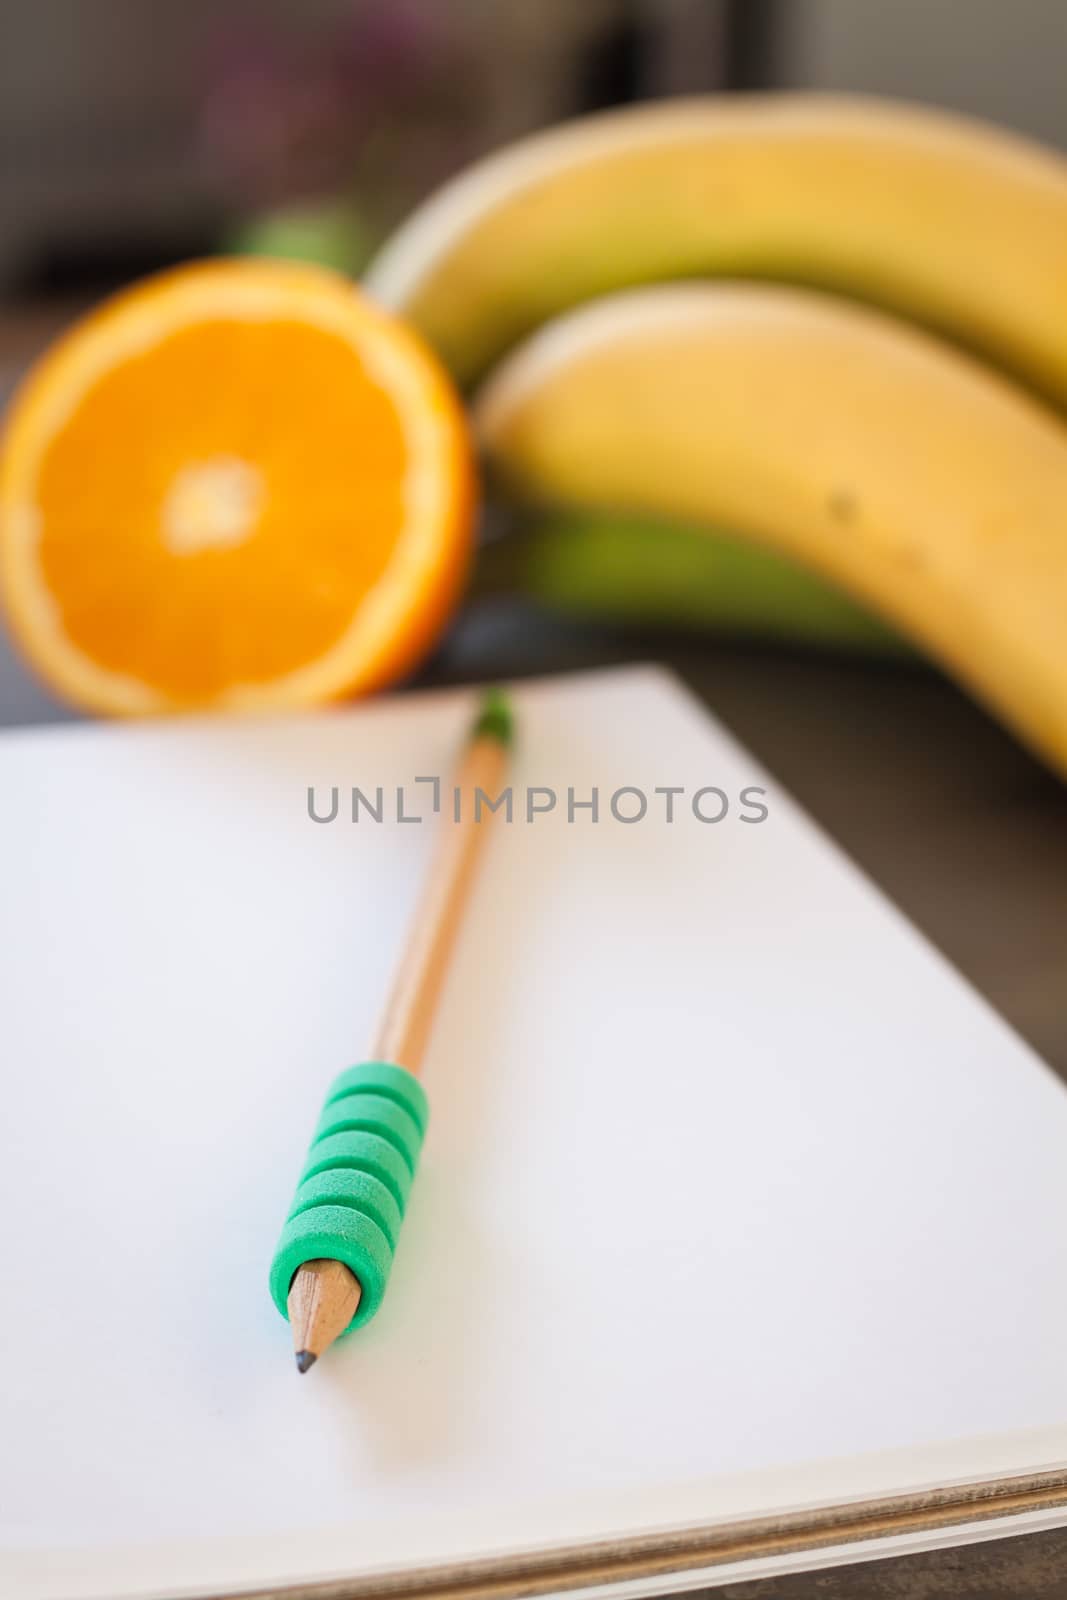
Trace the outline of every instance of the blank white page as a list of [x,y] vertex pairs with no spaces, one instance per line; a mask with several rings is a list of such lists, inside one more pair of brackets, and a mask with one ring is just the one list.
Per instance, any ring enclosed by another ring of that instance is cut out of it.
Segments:
[[[425,1067],[432,1123],[380,1316],[299,1378],[286,1326],[267,1297],[266,1273],[327,1083],[365,1049],[434,839],[434,822],[396,823],[395,786],[414,812],[431,796],[414,778],[448,774],[477,698],[471,692],[418,695],[298,720],[33,730],[1,739],[0,1208],[5,1305],[0,1325],[0,1579],[19,1600],[206,1592],[422,1566],[1050,1466],[1067,1459],[1067,1095],[1052,1075],[736,744],[664,673],[639,669],[534,683],[517,689],[516,817],[495,822]],[[392,821],[348,820],[348,790],[381,786]],[[651,796],[643,822],[616,822],[608,801],[624,785]],[[712,785],[733,801],[720,824],[698,821],[689,797]],[[748,785],[766,787],[767,820],[743,823],[735,797]],[[527,786],[555,787],[556,810],[520,821]],[[342,814],[329,825],[308,819],[307,786],[322,806],[336,783]],[[601,805],[567,820],[566,789]],[[657,787],[683,788],[669,825]]]

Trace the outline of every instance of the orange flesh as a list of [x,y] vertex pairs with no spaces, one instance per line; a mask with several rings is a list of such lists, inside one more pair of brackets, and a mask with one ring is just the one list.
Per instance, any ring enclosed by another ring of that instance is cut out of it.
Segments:
[[[236,683],[270,682],[324,655],[351,626],[361,599],[381,577],[403,527],[407,446],[395,406],[343,339],[302,322],[218,320],[181,329],[98,379],[50,444],[41,465],[37,494],[40,522],[39,558],[44,581],[59,607],[61,628],[85,655],[106,667],[153,683],[177,701],[202,701]],[[260,487],[246,526],[229,541],[208,539],[176,553],[168,522],[180,474],[219,462],[239,464]]]

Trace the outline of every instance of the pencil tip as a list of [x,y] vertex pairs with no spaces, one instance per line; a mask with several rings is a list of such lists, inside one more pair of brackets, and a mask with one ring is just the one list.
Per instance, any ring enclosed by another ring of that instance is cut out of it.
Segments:
[[313,1352],[305,1349],[296,1352],[295,1358],[298,1371],[302,1374],[307,1372],[314,1364],[317,1358]]

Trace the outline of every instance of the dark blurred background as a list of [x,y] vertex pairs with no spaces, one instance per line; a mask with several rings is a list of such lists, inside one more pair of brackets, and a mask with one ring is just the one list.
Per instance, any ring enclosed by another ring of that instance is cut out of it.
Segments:
[[310,209],[330,248],[358,257],[404,208],[473,155],[531,129],[585,109],[654,96],[734,88],[808,86],[894,94],[974,111],[1067,147],[1067,7],[1059,0],[638,0],[267,0],[31,0],[0,0],[0,292],[7,298],[78,297],[166,261],[241,242],[280,208]]

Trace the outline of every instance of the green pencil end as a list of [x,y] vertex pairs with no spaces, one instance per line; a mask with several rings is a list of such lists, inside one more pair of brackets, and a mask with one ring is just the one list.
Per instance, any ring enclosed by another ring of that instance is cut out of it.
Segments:
[[472,739],[486,737],[493,738],[507,748],[514,742],[514,716],[509,699],[501,689],[494,687],[487,690],[472,730]]

